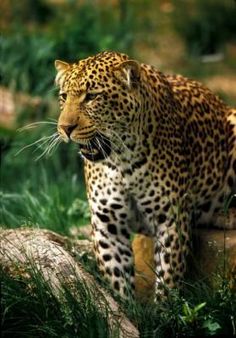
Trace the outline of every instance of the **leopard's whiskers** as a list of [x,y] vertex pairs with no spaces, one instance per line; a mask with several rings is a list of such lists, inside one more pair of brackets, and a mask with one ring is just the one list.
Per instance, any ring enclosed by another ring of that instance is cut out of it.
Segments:
[[44,156],[49,156],[55,151],[58,146],[62,141],[60,137],[61,136],[56,133],[55,133],[56,135],[48,141],[48,144],[44,151],[35,159],[37,161],[43,157]]
[[[115,161],[119,162],[123,162],[122,161],[121,157],[119,153],[121,149],[122,145],[120,145],[120,146],[113,142],[112,138],[108,138],[108,137],[104,135],[104,133],[101,135],[101,134],[98,130],[98,134],[99,134],[106,140],[110,142],[111,146],[110,147],[111,150],[114,149],[113,155],[115,159]],[[102,149],[102,145],[100,148]]]
[[19,132],[23,132],[23,131],[38,127],[39,126],[44,124],[56,126],[57,125],[57,121],[53,119],[49,121],[39,121],[31,123],[28,124],[16,130]]
[[40,147],[48,142],[50,142],[51,139],[54,139],[57,134],[58,133],[55,133],[49,136],[44,136],[37,140],[29,144],[28,144],[20,149],[15,155],[16,156],[18,156],[20,153],[29,148],[35,146],[38,148],[40,148]]
[[100,150],[101,150],[104,157],[105,159],[107,157],[107,153],[106,152],[102,146],[102,145],[98,138],[96,136],[95,141],[97,144]]

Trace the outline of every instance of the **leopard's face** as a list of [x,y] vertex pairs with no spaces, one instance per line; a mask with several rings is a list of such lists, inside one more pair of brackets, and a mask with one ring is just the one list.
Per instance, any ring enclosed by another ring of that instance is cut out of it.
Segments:
[[116,135],[120,135],[130,132],[130,126],[134,124],[141,106],[141,102],[139,98],[139,86],[138,82],[139,74],[139,63],[127,59],[126,55],[109,52],[105,52],[71,65],[61,61],[56,61],[55,65],[58,72],[56,82],[60,88],[59,96],[61,113],[58,122],[58,132],[62,140],[66,142],[71,140],[79,144],[82,155],[89,160],[94,161],[102,160],[109,156],[114,147],[112,145]]

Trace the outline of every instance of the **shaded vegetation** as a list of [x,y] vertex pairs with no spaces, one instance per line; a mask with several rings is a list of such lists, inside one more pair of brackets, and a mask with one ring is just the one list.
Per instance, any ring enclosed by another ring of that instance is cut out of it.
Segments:
[[[190,54],[195,55],[213,54],[221,51],[224,49],[226,42],[232,41],[236,42],[236,5],[234,1],[208,0],[209,1],[201,0],[187,3],[185,1],[176,1],[177,12],[174,12],[173,19],[176,29],[183,38],[186,44],[187,49]],[[184,11],[186,14],[183,21],[183,15]]]
[[197,282],[189,281],[183,288],[182,292],[172,291],[166,301],[162,303],[154,305],[139,306],[133,309],[135,316],[138,320],[141,333],[141,337],[153,337],[157,338],[172,337],[206,337],[210,336],[219,337],[232,337],[236,334],[235,329],[236,317],[235,319],[236,295],[230,289],[227,283],[222,278],[222,283],[218,290],[213,290],[204,282]]
[[[90,295],[84,284],[78,282],[76,288],[80,296],[76,298],[70,290],[64,289],[63,301],[55,297],[51,289],[42,279],[37,271],[32,266],[32,271],[29,271],[33,289],[20,280],[13,280],[1,272],[2,288],[2,337],[6,338],[11,337],[61,337],[70,338],[80,337],[103,338],[108,337],[112,338],[119,337],[118,333],[109,335],[106,314],[101,315],[92,302]],[[233,337],[236,333],[235,329],[236,321],[235,315],[236,303],[236,296],[229,287],[227,283],[222,279],[222,283],[218,290],[213,290],[203,282],[198,282],[186,284],[182,292],[173,291],[165,302],[157,304],[142,304],[131,302],[125,305],[126,313],[139,328],[141,337],[145,338],[186,337]]]
[[79,292],[79,297],[74,295],[72,291],[65,287],[63,291],[63,297],[60,298],[55,296],[51,289],[42,278],[38,270],[32,266],[32,270],[29,270],[30,282],[31,287],[24,280],[13,280],[1,271],[0,276],[2,282],[1,315],[1,337],[7,338],[14,337],[22,338],[41,337],[45,337],[49,338],[53,337],[76,338],[74,337],[89,338],[101,338],[108,337],[108,330],[106,313],[101,314],[91,300],[91,296],[84,284],[78,281],[76,287]]
[[[36,23],[31,21],[31,29],[26,25],[24,12],[21,10],[17,16],[18,20],[5,30],[0,39],[1,58],[0,63],[0,71],[2,75],[2,84],[10,87],[15,90],[30,92],[32,94],[45,94],[53,84],[55,73],[53,65],[55,59],[64,59],[68,61],[76,61],[89,55],[108,49],[117,49],[121,51],[131,51],[133,39],[133,30],[132,32],[133,21],[129,17],[130,13],[129,8],[125,8],[122,15],[122,8],[115,9],[110,6],[106,7],[94,6],[90,1],[86,1],[79,7],[76,1],[65,2],[65,4],[61,7],[54,6],[50,7],[50,19],[45,27],[44,22],[37,23],[43,15],[37,18]],[[13,3],[13,8],[18,8],[19,6]],[[32,16],[28,17],[32,20]]]

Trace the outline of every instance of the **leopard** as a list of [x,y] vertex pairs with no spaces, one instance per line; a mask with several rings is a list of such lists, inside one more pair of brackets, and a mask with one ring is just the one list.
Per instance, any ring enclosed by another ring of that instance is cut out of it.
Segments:
[[[60,113],[57,124],[57,130],[61,141],[76,143],[83,161],[86,188],[91,216],[92,229],[91,233],[96,261],[101,274],[109,283],[114,292],[124,299],[135,296],[134,280],[135,276],[132,243],[133,233],[139,233],[151,236],[154,242],[155,280],[155,299],[159,299],[168,290],[181,287],[187,267],[187,259],[192,247],[192,231],[193,225],[209,224],[221,227],[223,209],[225,204],[236,192],[236,110],[225,103],[209,89],[199,82],[180,75],[166,74],[158,70],[154,66],[142,63],[123,53],[112,51],[105,51],[72,63],[55,60],[56,84],[59,88]],[[236,229],[236,215],[230,212],[224,227]]]

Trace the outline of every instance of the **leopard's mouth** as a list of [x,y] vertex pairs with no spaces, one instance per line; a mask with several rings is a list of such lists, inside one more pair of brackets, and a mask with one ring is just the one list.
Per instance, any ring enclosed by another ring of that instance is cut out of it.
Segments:
[[109,140],[104,135],[100,134],[96,134],[93,138],[89,140],[89,142],[85,144],[79,143],[81,154],[87,159],[93,162],[99,161],[103,160],[109,156],[111,152],[111,144]]

